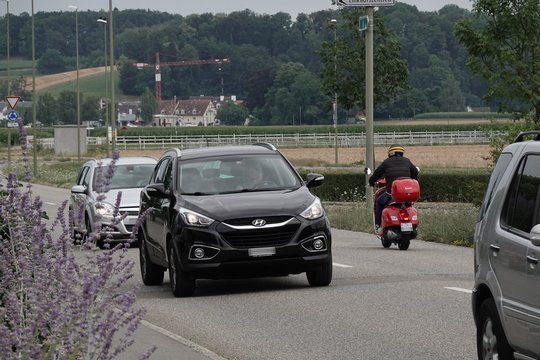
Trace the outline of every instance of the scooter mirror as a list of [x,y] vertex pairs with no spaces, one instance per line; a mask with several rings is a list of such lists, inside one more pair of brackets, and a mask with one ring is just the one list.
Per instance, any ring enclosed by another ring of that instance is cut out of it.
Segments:
[[369,176],[372,174],[372,170],[371,169],[366,167],[364,170],[365,174]]

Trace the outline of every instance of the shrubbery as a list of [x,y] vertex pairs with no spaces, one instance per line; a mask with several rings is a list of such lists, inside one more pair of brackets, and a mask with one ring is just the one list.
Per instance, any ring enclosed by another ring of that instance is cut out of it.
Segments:
[[[10,174],[0,196],[0,359],[112,359],[133,343],[132,337],[146,311],[135,306],[137,287],[126,284],[132,276],[134,262],[126,257],[129,244],[119,245],[112,249],[96,251],[92,241],[98,234],[88,237],[89,241],[79,246],[74,245],[73,230],[70,214],[65,213],[67,200],[60,206],[52,222],[44,222],[41,198],[33,194],[31,185],[22,188],[14,174]],[[108,170],[103,182],[103,191],[106,191],[114,170],[114,163]],[[26,143],[24,129],[20,123],[19,128],[25,158]],[[27,164],[28,176],[26,180],[30,180],[30,171]],[[148,357],[151,350],[140,358]]]
[[[454,202],[471,203],[477,205],[481,203],[485,189],[489,180],[490,173],[488,171],[482,172],[466,172],[450,171],[443,173],[431,173],[424,171],[419,174],[419,180],[421,187],[421,197],[419,201],[424,202]],[[321,171],[325,178],[323,186],[311,190],[324,201],[329,202],[341,202],[364,201],[365,197],[365,177],[363,173]],[[304,169],[300,171],[304,177],[308,170]]]

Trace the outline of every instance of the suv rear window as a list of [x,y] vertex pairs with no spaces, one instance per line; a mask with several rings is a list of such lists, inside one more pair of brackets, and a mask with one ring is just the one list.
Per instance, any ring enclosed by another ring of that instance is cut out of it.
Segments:
[[484,197],[481,208],[479,214],[479,220],[482,219],[490,204],[492,198],[493,192],[502,175],[508,166],[513,156],[509,153],[502,153],[497,161],[496,165],[490,178]]
[[540,223],[540,214],[539,209],[540,203],[539,199],[540,171],[540,155],[530,154],[523,158],[516,172],[513,177],[503,209],[501,222],[504,226],[510,229],[518,229],[528,234],[534,225]]

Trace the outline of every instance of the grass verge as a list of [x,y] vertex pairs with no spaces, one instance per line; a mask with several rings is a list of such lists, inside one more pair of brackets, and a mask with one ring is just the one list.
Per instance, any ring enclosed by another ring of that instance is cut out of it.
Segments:
[[[418,230],[418,239],[426,241],[469,247],[473,244],[474,231],[478,212],[478,208],[469,203],[424,203],[420,202],[415,204],[419,212],[419,216],[420,224]],[[371,233],[373,232],[373,224],[371,208],[367,209],[365,203],[332,203],[324,205],[329,216],[331,224],[333,228]]]

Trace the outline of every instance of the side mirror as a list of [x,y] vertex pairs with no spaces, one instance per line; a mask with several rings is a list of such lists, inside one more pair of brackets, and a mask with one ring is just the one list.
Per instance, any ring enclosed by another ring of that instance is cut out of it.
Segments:
[[324,176],[320,174],[313,173],[309,173],[306,177],[306,186],[309,188],[314,188],[322,185],[324,181]]
[[159,197],[160,198],[164,198],[168,196],[169,195],[169,191],[165,189],[165,187],[163,183],[157,183],[148,185],[144,188],[144,192],[149,196]]
[[540,247],[540,224],[536,224],[531,230],[530,235],[530,240],[534,246]]
[[87,194],[87,190],[86,186],[82,185],[76,185],[71,188],[71,193],[78,194]]

